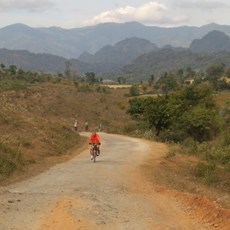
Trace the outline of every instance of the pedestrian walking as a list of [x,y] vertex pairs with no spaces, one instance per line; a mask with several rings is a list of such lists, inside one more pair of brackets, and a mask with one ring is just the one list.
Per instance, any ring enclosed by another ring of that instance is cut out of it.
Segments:
[[87,121],[85,121],[85,131],[88,131],[89,126]]
[[74,128],[77,132],[78,128],[78,122],[76,118],[74,124]]

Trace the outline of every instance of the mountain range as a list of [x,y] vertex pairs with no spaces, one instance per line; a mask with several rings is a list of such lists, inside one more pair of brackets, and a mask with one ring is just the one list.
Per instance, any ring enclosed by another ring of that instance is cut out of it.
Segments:
[[7,26],[0,29],[0,48],[4,48],[14,50],[27,50],[33,53],[46,53],[64,57],[77,59],[82,53],[87,52],[93,54],[105,46],[113,46],[120,41],[125,39],[134,37],[146,39],[157,46],[162,47],[166,45],[170,45],[174,47],[184,47],[188,48],[194,39],[200,39],[209,32],[215,30],[221,31],[230,36],[230,26],[226,25],[210,24],[199,27],[192,27],[186,26],[171,28],[165,28],[153,26],[146,26],[137,22],[130,22],[126,23],[106,23],[93,26],[69,29],[65,29],[57,27],[41,28],[33,28],[20,23]]
[[[207,32],[203,37],[192,40],[189,47],[173,47],[171,43],[161,47],[147,39],[138,37],[129,37],[119,41],[113,45],[106,45],[98,50],[93,54],[88,51],[83,51],[78,58],[69,58],[48,53],[36,53],[29,51],[30,44],[27,50],[13,50],[4,48],[0,49],[0,63],[7,65],[15,65],[19,68],[26,70],[57,73],[63,73],[65,69],[65,64],[67,61],[71,63],[71,68],[74,73],[94,72],[99,75],[106,75],[106,77],[117,74],[124,74],[128,79],[139,80],[145,79],[152,74],[159,74],[164,71],[190,67],[200,70],[209,64],[220,62],[230,65],[230,37],[224,32],[214,30]],[[29,30],[32,37],[36,35],[42,42],[42,37],[35,33],[36,29],[28,30],[27,26],[21,24],[7,27],[8,34],[10,28],[24,28],[25,31],[12,30],[12,33],[19,34],[18,43],[15,36],[15,46],[22,43],[20,36],[26,37]],[[202,28],[209,28],[219,26],[215,24],[210,24]],[[220,26],[220,28],[230,29],[230,26]],[[51,43],[50,47],[55,48],[56,43]],[[136,26],[137,23],[129,23],[128,25]],[[50,30],[57,31],[59,28],[50,28]],[[34,44],[33,48],[36,47],[36,40],[33,40]],[[44,29],[47,34],[48,29]],[[61,36],[57,38],[61,41]],[[170,28],[168,33],[173,29]],[[13,40],[10,36],[9,40]],[[87,26],[86,30],[90,29]],[[114,24],[118,26],[121,24]],[[0,37],[2,35],[0,30]],[[4,41],[0,39],[1,43]],[[67,45],[73,45],[71,43]]]

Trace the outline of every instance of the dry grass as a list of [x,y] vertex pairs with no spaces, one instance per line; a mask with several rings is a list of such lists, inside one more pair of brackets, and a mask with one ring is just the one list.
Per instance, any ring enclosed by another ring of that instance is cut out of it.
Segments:
[[229,209],[230,207],[230,199],[229,192],[219,186],[213,186],[211,187],[206,184],[200,182],[194,175],[194,171],[197,164],[200,160],[197,156],[193,156],[184,154],[178,154],[176,149],[176,154],[172,156],[167,155],[159,159],[152,158],[148,159],[142,167],[144,174],[153,184],[155,186],[157,185],[158,188],[168,188],[173,190],[182,192],[186,193],[187,192],[193,194],[204,196],[214,201],[224,208]]
[[229,102],[230,104],[230,91],[224,91],[220,93],[215,96],[215,100],[220,107],[222,108],[226,106],[226,102]]
[[[105,93],[97,92],[96,87],[89,92],[82,92],[73,84],[63,82],[56,84],[47,82],[45,83],[31,85],[29,88],[17,91],[6,91],[0,93],[0,102],[1,106],[0,117],[0,142],[7,146],[18,151],[22,152],[25,160],[24,166],[18,174],[24,174],[26,169],[33,165],[33,168],[41,162],[51,161],[50,158],[54,158],[65,155],[71,149],[79,145],[82,141],[78,133],[74,129],[74,120],[77,119],[79,124],[78,131],[84,130],[84,122],[87,120],[89,124],[89,131],[98,127],[101,122],[102,130],[110,132],[121,132],[124,126],[130,118],[126,113],[126,108],[128,101],[124,96],[127,89],[122,89],[110,90]],[[0,176],[0,181],[5,181],[6,179]]]

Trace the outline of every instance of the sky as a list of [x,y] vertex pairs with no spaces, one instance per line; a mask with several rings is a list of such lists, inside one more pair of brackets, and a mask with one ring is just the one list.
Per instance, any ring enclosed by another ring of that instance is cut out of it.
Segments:
[[144,0],[0,0],[0,28],[16,23],[22,23],[32,27],[50,27],[54,26],[68,29],[94,25],[101,23],[112,22],[121,23],[133,21],[139,22],[147,26],[172,27],[185,26],[200,26],[211,23],[216,23],[222,25],[230,25],[230,0],[158,0],[154,1]]

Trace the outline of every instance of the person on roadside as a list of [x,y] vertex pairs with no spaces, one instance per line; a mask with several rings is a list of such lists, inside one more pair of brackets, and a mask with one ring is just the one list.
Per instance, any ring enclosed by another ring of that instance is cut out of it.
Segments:
[[78,128],[78,122],[76,118],[74,124],[74,128],[77,132]]
[[87,121],[85,121],[85,131],[88,131],[88,128],[89,126]]
[[96,130],[94,130],[89,136],[89,145],[91,145],[90,153],[91,157],[91,161],[93,159],[92,152],[92,148],[93,144],[96,144],[97,145],[97,149],[98,155],[97,153],[98,157],[100,154],[100,150],[99,146],[101,145],[100,138],[100,137]]
[[102,123],[100,123],[98,129],[100,132],[102,128]]

